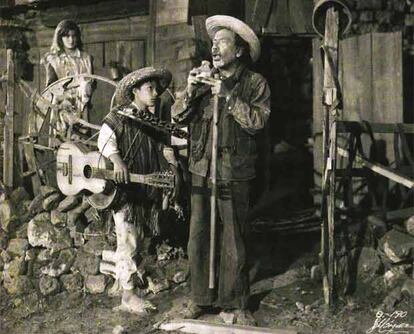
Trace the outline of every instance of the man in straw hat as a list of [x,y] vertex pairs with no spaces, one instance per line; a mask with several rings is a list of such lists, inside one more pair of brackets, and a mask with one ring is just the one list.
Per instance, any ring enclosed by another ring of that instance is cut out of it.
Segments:
[[137,243],[143,239],[144,228],[151,231],[153,235],[159,235],[160,229],[158,218],[161,205],[161,193],[158,189],[147,186],[129,183],[129,173],[148,174],[166,169],[168,164],[173,165],[172,169],[176,172],[176,162],[172,149],[165,145],[165,138],[153,128],[121,114],[122,111],[133,115],[138,112],[151,114],[155,112],[155,107],[158,96],[167,88],[172,78],[171,73],[167,70],[149,67],[140,69],[129,74],[119,82],[116,92],[116,100],[121,106],[112,110],[105,118],[98,139],[98,147],[103,156],[109,159],[114,164],[114,175],[121,195],[112,206],[112,211],[117,239],[117,248],[115,252],[105,250],[102,254],[101,272],[115,276],[115,282],[111,293],[122,292],[122,304],[116,309],[136,313],[143,313],[154,307],[149,302],[145,302],[133,293],[134,286],[133,277],[137,270],[135,258],[137,254]]
[[[190,233],[188,249],[191,277],[191,301],[184,316],[188,318],[197,318],[211,306],[216,306],[227,312],[234,312],[237,323],[243,325],[255,324],[254,317],[246,310],[249,294],[249,280],[246,259],[246,218],[249,205],[249,185],[251,180],[255,178],[256,148],[255,135],[263,129],[270,113],[270,90],[267,82],[261,75],[248,69],[247,65],[258,60],[260,53],[260,43],[254,32],[243,22],[233,17],[218,15],[207,18],[206,23],[207,31],[212,41],[212,51],[213,69],[209,71],[204,61],[202,67],[193,69],[188,76],[187,88],[182,98],[178,99],[173,107],[173,114],[176,122],[189,125],[191,135],[189,152],[189,169],[192,174],[191,212]],[[218,185],[217,208],[221,223],[220,244],[220,255],[218,263],[218,273],[217,290],[209,289],[209,237],[210,233],[209,214],[210,210],[209,195],[209,183],[212,140],[213,95],[219,95],[217,178]],[[212,78],[215,73],[216,80]]]

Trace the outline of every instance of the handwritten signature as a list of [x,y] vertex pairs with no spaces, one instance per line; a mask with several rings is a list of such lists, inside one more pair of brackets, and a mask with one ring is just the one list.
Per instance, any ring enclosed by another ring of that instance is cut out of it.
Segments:
[[408,311],[395,311],[391,313],[386,313],[379,310],[376,314],[376,318],[372,327],[366,331],[367,334],[376,333],[386,333],[384,334],[393,333],[399,333],[403,334],[406,333],[410,333],[410,331],[414,329],[414,327],[408,323],[402,321],[408,315]]

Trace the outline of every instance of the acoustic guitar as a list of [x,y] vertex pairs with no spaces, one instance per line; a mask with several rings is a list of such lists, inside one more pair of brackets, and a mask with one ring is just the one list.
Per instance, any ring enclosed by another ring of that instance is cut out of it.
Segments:
[[[117,188],[114,182],[114,173],[112,168],[112,163],[107,159],[98,151],[92,151],[86,146],[80,143],[68,142],[64,142],[59,147],[57,153],[57,184],[61,192],[65,195],[76,195],[82,192],[88,194],[88,202],[97,209],[104,209],[109,207],[117,195]],[[134,183],[138,183],[170,190],[174,188],[175,182],[175,178],[173,174],[169,172],[159,172],[148,174],[130,174],[130,182]]]

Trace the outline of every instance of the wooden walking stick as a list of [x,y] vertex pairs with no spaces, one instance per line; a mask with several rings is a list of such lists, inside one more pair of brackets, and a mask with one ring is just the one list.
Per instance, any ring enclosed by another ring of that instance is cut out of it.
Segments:
[[[210,203],[210,247],[209,270],[209,288],[214,290],[215,284],[215,262],[216,242],[215,238],[216,232],[216,209],[217,187],[217,163],[218,129],[218,115],[219,111],[218,106],[219,100],[219,96],[216,94],[213,101],[213,113],[212,136],[211,165],[210,166],[211,188]],[[218,80],[218,74],[216,74],[214,78]]]

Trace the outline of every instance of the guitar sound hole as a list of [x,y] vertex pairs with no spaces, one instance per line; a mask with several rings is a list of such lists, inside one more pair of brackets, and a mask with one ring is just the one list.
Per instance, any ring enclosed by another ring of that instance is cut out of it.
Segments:
[[90,177],[91,179],[92,174],[92,170],[91,166],[87,165],[84,168],[83,172],[85,177],[89,179]]

